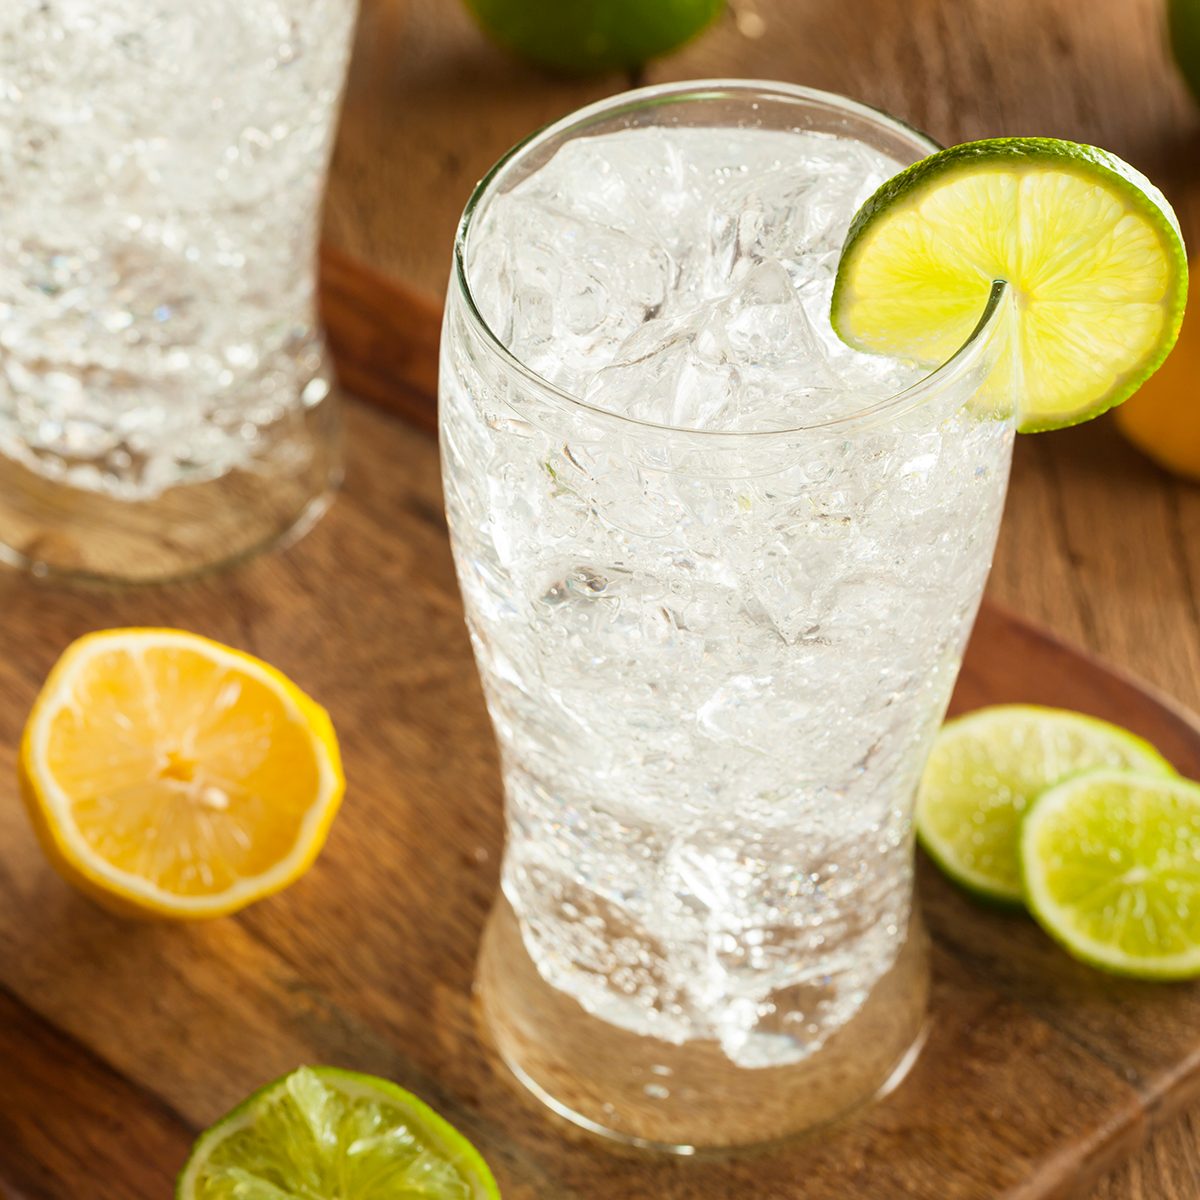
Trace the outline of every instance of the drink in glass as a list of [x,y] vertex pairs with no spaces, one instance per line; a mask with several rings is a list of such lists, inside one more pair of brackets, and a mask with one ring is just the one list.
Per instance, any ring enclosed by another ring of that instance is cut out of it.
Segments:
[[188,573],[271,542],[311,520],[323,509],[337,473],[336,416],[314,306],[314,251],[321,191],[355,18],[355,0],[213,0],[185,5],[162,0],[55,1],[11,0],[0,13],[0,363],[0,554],[11,561],[84,574],[145,579]]
[[913,904],[912,799],[931,739],[943,716],[988,571],[1003,504],[1014,428],[986,399],[1001,284],[968,345],[936,372],[848,349],[829,328],[830,295],[841,243],[854,212],[885,178],[936,148],[923,136],[873,110],[833,96],[784,85],[717,82],[650,88],[582,110],[514,149],[478,187],[460,229],[443,335],[441,431],[447,505],[467,619],[501,753],[509,826],[500,897],[485,938],[478,977],[488,1032],[515,1073],[556,1110],[599,1133],[678,1150],[772,1140],[833,1118],[899,1079],[920,1041],[929,986],[925,936]]

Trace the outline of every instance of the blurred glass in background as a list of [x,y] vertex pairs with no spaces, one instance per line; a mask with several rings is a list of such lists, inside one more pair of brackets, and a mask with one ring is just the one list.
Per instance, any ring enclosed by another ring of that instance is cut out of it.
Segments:
[[37,569],[146,580],[189,573],[270,544],[320,515],[337,477],[336,413],[315,308],[314,252],[323,183],[354,24],[356,0],[105,0],[6,0],[0,17],[0,555]]

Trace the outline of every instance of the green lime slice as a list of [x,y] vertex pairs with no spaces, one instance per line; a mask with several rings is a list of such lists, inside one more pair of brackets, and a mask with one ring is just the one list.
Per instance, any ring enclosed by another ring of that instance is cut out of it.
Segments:
[[838,336],[855,348],[934,366],[946,361],[968,339],[983,312],[993,280],[1006,280],[1011,294],[1002,329],[1004,342],[987,403],[1002,395],[1024,432],[1063,427],[1091,418],[1126,399],[1164,360],[1176,339],[1185,303],[1188,265],[1178,223],[1167,200],[1144,176],[1115,156],[1096,148],[1047,138],[1009,138],[968,143],[932,154],[884,183],[856,214],[841,253],[830,314]]
[[918,790],[915,827],[922,847],[950,878],[980,898],[1005,904],[1021,904],[1023,897],[1018,848],[1021,818],[1038,795],[1066,779],[1102,767],[1133,769],[1154,775],[1173,776],[1173,768],[1153,746],[1127,731],[1096,718],[1071,711],[1024,705],[1001,705],[982,709],[946,723],[935,741]]
[[1106,970],[1143,979],[1181,979],[1200,976],[1200,786],[1187,780],[1103,769],[1077,778],[1047,791],[1033,806],[1022,827],[1020,849],[1028,906],[1040,924],[1075,957]]
[[523,57],[558,71],[574,75],[634,68],[685,43],[711,23],[725,7],[725,0],[574,0],[466,0],[478,23],[495,41]]
[[263,1088],[200,1136],[176,1186],[176,1200],[499,1200],[500,1192],[483,1158],[457,1131],[420,1100],[386,1080],[327,1067],[301,1068]]

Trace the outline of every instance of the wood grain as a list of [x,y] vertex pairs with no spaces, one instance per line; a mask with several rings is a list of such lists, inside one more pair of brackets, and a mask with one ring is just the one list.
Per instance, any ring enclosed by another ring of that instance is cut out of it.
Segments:
[[[42,861],[9,784],[0,789],[0,1191],[12,1200],[163,1197],[191,1135],[260,1082],[303,1061],[329,1061],[389,1075],[426,1096],[477,1141],[496,1169],[507,1200],[649,1199],[874,1200],[1036,1200],[1079,1192],[1197,1086],[1197,991],[1118,984],[1071,965],[1026,922],[978,910],[926,869],[921,891],[937,941],[934,1038],[911,1079],[888,1102],[830,1134],[768,1157],[691,1164],[613,1155],[557,1124],[493,1070],[476,1038],[469,991],[479,927],[495,887],[501,823],[498,775],[445,545],[435,451],[427,437],[374,410],[349,406],[350,482],[330,517],[299,546],[207,583],[122,594],[45,586],[15,575],[0,576],[0,598],[13,639],[0,669],[0,779],[13,779],[12,748],[37,685],[66,640],[88,629],[122,623],[176,623],[245,647],[277,663],[328,704],[342,733],[352,789],[324,856],[304,882],[236,919],[192,929],[122,924],[69,892]],[[982,132],[1044,132],[1091,138],[1166,176],[1186,220],[1195,221],[1196,121],[1162,58],[1156,0],[908,0],[740,0],[723,27],[650,75],[753,74],[796,79],[871,99],[951,140]],[[324,294],[345,376],[366,393],[426,414],[438,296],[444,288],[452,230],[473,182],[504,147],[534,126],[629,81],[554,82],[490,49],[449,0],[367,0],[328,208],[328,243],[395,277],[367,294],[344,257],[326,255]],[[1200,706],[1199,492],[1165,479],[1102,424],[1022,442],[992,593]],[[991,609],[962,680],[960,703],[1010,696],[1072,703],[1134,723],[1200,773],[1200,753],[1188,722]],[[1198,1200],[1200,1132],[1194,1118],[1174,1126],[1092,1194],[1093,1200]]]
[[367,268],[348,256],[330,247],[322,248],[319,264],[319,293],[321,317],[341,385],[354,394],[390,409],[410,423],[432,432],[436,425],[436,408],[429,400],[436,393],[441,307],[433,298]]
[[[936,947],[932,1037],[913,1074],[891,1098],[838,1128],[770,1155],[690,1163],[612,1152],[558,1121],[512,1085],[477,1039],[470,988],[481,927],[495,891],[502,825],[497,763],[462,618],[441,511],[436,449],[432,439],[379,410],[348,404],[349,482],[330,515],[300,545],[211,580],[166,588],[113,591],[46,585],[11,572],[0,576],[0,606],[23,635],[0,664],[0,876],[0,1185],[29,1200],[85,1196],[130,1200],[160,1198],[192,1135],[262,1082],[303,1062],[328,1062],[387,1075],[426,1097],[475,1140],[497,1171],[506,1199],[716,1200],[751,1195],[767,1200],[993,1200],[1058,1200],[1133,1148],[1146,1127],[1200,1085],[1200,987],[1159,988],[1114,982],[1070,962],[1026,921],[977,908],[923,867],[921,893]],[[15,795],[13,752],[29,703],[63,644],[89,629],[122,624],[178,624],[244,647],[278,664],[329,707],[341,735],[351,790],[317,867],[293,888],[233,919],[192,927],[121,922],[67,889],[41,857]],[[1121,720],[1158,741],[1186,771],[1200,774],[1200,733],[1188,719],[993,607],[984,612],[955,703],[1019,697],[1075,704]]]
[[[1093,141],[1123,154],[1164,184],[1192,240],[1200,236],[1200,119],[1167,60],[1159,0],[802,0],[732,0],[730,13],[715,31],[646,72],[651,80],[722,75],[780,78],[848,93],[905,117],[947,142],[996,133],[1041,133]],[[456,5],[443,0],[366,0],[353,82],[329,197],[327,234],[332,243],[432,296],[444,292],[453,226],[475,180],[508,145],[537,124],[628,83],[619,79],[579,82],[549,79],[487,45]],[[1063,433],[1021,439],[990,594],[1157,684],[1193,709],[1200,703],[1200,488],[1168,478],[1125,445],[1108,420]],[[1096,1192],[1093,1200],[1198,1200],[1200,1196],[1200,1120],[1193,1116],[1157,1138],[1148,1150]]]
[[455,227],[472,187],[502,151],[539,126],[627,84],[623,78],[576,81],[555,79],[523,65],[490,45],[472,23],[460,0],[367,0],[363,5],[326,210],[326,233],[333,245],[436,297],[445,291]]
[[129,1200],[130,1196],[167,1197],[194,1132],[153,1094],[142,1091],[0,989],[0,1147],[0,1196],[13,1200],[67,1197],[72,1183],[83,1189],[73,1194],[101,1200]]

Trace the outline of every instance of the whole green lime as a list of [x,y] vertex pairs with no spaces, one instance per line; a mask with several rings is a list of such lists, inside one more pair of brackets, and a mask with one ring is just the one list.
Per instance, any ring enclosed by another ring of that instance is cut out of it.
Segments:
[[1182,73],[1196,98],[1200,102],[1200,0],[1168,0],[1168,27],[1173,54]]
[[481,26],[494,40],[519,55],[554,70],[577,75],[635,67],[686,42],[707,26],[725,6],[725,0],[465,0]]

